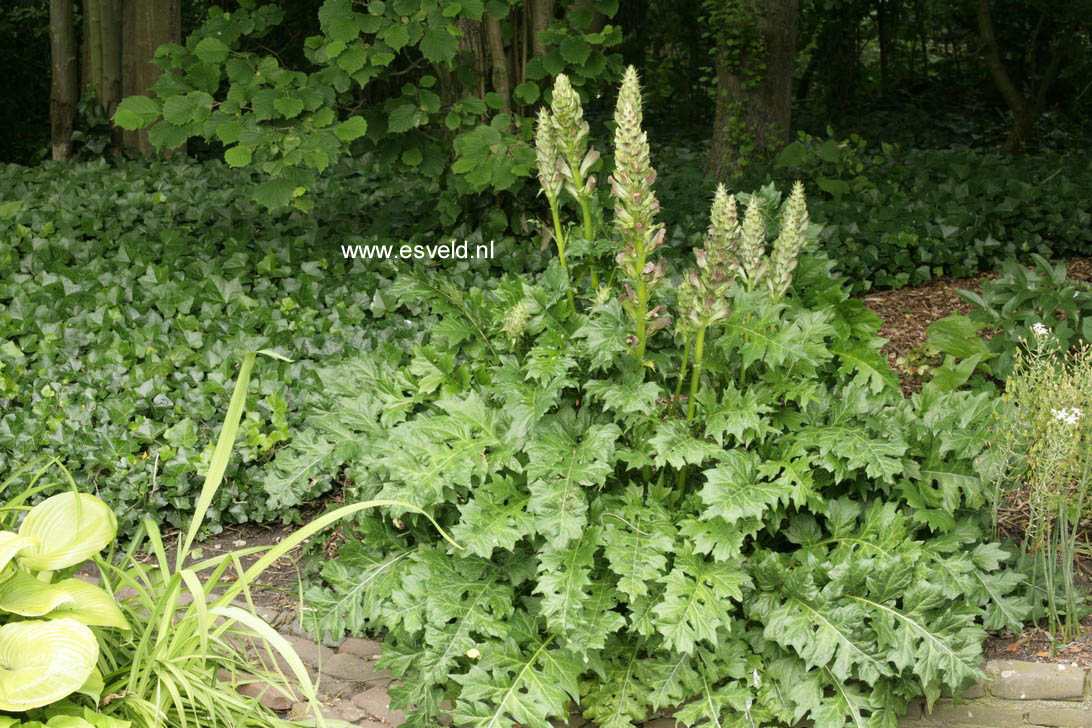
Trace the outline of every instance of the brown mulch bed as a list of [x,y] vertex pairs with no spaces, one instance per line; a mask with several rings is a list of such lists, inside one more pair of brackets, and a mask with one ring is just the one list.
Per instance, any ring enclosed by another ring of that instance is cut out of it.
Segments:
[[[883,291],[871,291],[859,296],[865,305],[885,320],[878,334],[888,340],[883,349],[895,371],[899,373],[902,389],[906,395],[920,390],[922,381],[917,365],[921,363],[938,364],[937,358],[927,363],[922,353],[927,341],[926,329],[933,322],[950,314],[969,312],[973,307],[955,293],[962,289],[980,293],[983,280],[997,277],[996,272],[972,278],[957,278],[943,277],[917,287]],[[1068,275],[1076,280],[1092,281],[1092,256],[1067,260]],[[896,364],[901,356],[906,364]]]

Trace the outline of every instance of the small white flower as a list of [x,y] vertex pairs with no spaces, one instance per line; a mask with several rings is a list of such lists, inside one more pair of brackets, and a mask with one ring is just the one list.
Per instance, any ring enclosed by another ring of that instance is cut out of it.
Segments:
[[1073,408],[1052,409],[1052,415],[1058,420],[1070,425],[1076,425],[1084,413],[1078,407],[1071,407]]
[[1040,322],[1037,322],[1031,326],[1033,332],[1036,337],[1045,337],[1049,335],[1049,331],[1045,325]]
[[471,659],[479,659],[481,655],[480,651],[476,648],[471,648],[466,652],[466,656]]

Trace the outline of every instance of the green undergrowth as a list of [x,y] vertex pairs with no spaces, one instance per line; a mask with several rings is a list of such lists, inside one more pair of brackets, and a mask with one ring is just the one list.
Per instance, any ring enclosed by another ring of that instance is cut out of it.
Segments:
[[167,162],[0,168],[0,452],[0,470],[8,471],[42,453],[58,455],[86,489],[96,492],[117,510],[123,533],[144,514],[176,527],[186,520],[211,454],[207,429],[218,420],[218,406],[230,390],[236,351],[273,348],[296,362],[269,364],[255,378],[235,462],[208,515],[208,527],[285,516],[254,495],[260,468],[291,436],[300,408],[317,388],[316,364],[374,346],[375,341],[416,336],[414,322],[390,311],[386,289],[389,264],[343,260],[340,244],[387,240],[384,229],[410,234],[411,226],[428,224],[414,207],[412,182],[393,189],[366,160],[339,167],[324,180],[313,213],[266,214],[245,192],[251,175],[216,163]]
[[[800,133],[770,168],[759,169],[740,186],[753,189],[772,180],[784,185],[799,178],[807,189],[812,220],[823,224],[822,245],[857,290],[918,285],[940,276],[969,277],[996,269],[1004,260],[1016,258],[1030,264],[1034,253],[1052,259],[1092,254],[1092,187],[1086,155],[1051,151],[1015,156],[983,147],[913,148],[891,144],[871,145],[857,135],[843,140]],[[662,166],[658,186],[663,192],[669,237],[695,231],[714,184],[703,172],[708,145],[692,141],[654,151],[654,162]]]

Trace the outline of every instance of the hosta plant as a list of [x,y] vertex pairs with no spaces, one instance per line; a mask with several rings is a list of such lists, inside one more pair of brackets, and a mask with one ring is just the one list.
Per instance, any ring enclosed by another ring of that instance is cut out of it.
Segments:
[[[100,588],[70,576],[74,569],[95,555],[114,539],[117,526],[113,512],[99,498],[72,490],[52,495],[31,508],[24,505],[30,496],[51,485],[38,483],[55,462],[48,462],[35,473],[30,486],[19,493],[8,497],[0,514],[0,710],[22,714],[49,706],[79,692],[98,699],[104,682],[98,669],[99,641],[92,625],[126,632],[130,628],[112,597]],[[11,477],[0,489],[5,492],[15,477]]]
[[686,725],[771,726],[808,720],[816,726],[892,726],[910,698],[959,689],[978,677],[984,629],[1018,625],[1027,609],[1011,594],[1022,577],[1002,569],[1005,551],[981,540],[983,486],[976,472],[992,407],[984,396],[930,391],[905,401],[879,350],[879,319],[850,297],[821,252],[799,187],[784,201],[772,187],[747,196],[717,191],[706,239],[688,270],[668,270],[646,138],[641,131],[638,79],[630,69],[619,99],[614,175],[616,262],[609,289],[586,290],[556,262],[538,279],[505,277],[484,290],[451,276],[404,275],[393,286],[407,312],[428,322],[427,335],[413,346],[383,345],[325,370],[326,400],[266,483],[271,506],[294,505],[337,477],[351,480],[346,496],[405,501],[448,528],[462,551],[437,538],[430,522],[403,506],[363,514],[338,558],[323,565],[324,585],[310,588],[307,621],[318,633],[384,631],[383,664],[397,676],[391,703],[408,711],[408,726],[431,727],[447,712],[457,726],[546,728],[575,708],[605,728],[627,728],[665,711]]

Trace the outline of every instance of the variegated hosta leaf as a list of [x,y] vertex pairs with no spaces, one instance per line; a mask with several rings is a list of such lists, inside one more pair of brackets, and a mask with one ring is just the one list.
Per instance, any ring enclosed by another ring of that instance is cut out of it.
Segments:
[[112,627],[128,630],[129,625],[112,597],[102,589],[75,578],[69,579],[53,584],[44,583],[24,572],[17,572],[8,579],[0,583],[0,610],[28,617],[71,618],[85,625]]
[[38,617],[49,613],[67,603],[73,601],[73,595],[55,585],[42,582],[25,572],[17,572],[0,584],[0,610],[28,617]]
[[130,626],[112,596],[102,589],[78,579],[72,578],[57,583],[56,587],[63,590],[71,596],[71,600],[62,604],[46,616],[53,618],[68,617],[89,626],[112,627],[129,631]]
[[113,511],[102,501],[93,495],[68,491],[48,498],[31,509],[21,525],[19,535],[32,540],[33,545],[19,553],[18,560],[23,567],[33,570],[53,571],[78,564],[100,551],[116,537],[117,522]]
[[13,558],[21,551],[31,546],[34,542],[28,538],[9,531],[0,531],[0,571],[2,571]]
[[0,627],[0,710],[21,712],[46,705],[61,699],[82,688],[93,673],[98,656],[98,641],[89,628],[70,618],[45,621],[29,621],[10,623]]

